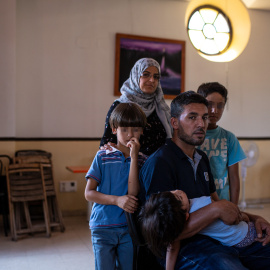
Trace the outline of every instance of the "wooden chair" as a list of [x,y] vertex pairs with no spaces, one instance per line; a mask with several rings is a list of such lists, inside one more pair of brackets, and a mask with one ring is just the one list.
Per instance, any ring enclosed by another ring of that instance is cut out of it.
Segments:
[[48,207],[50,219],[50,228],[59,227],[62,233],[65,231],[64,223],[61,211],[58,205],[58,203],[55,189],[53,171],[53,167],[51,157],[51,153],[41,150],[20,150],[15,153],[14,163],[18,163],[23,164],[23,163],[30,164],[32,163],[37,164],[42,164],[43,168],[45,184],[45,188],[46,190]]
[[[11,232],[12,240],[16,241],[19,235],[26,234],[43,231],[47,231],[46,232],[47,237],[50,237],[51,231],[50,231],[48,207],[47,206],[47,197],[46,193],[44,177],[43,168],[42,164],[12,164],[7,166],[6,174],[7,178],[7,184],[9,201],[10,219],[10,228]],[[42,222],[34,224],[31,218],[29,207],[29,202],[33,202],[36,201],[42,201],[43,216],[44,218]]]

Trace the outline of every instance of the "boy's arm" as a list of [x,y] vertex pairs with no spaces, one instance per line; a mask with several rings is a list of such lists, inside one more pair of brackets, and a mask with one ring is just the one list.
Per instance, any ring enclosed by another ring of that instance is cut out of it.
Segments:
[[137,208],[138,206],[137,198],[135,196],[129,195],[119,196],[103,194],[103,193],[97,191],[98,182],[92,178],[88,178],[87,184],[85,190],[85,197],[87,201],[90,201],[105,205],[115,205],[121,208],[127,212],[133,213]]
[[230,201],[236,204],[237,205],[239,201],[240,186],[239,169],[239,163],[235,163],[234,165],[228,167],[228,174],[230,193]]
[[198,233],[207,226],[209,225],[217,219],[221,219],[225,224],[238,224],[242,220],[241,213],[238,207],[234,204],[226,200],[220,200],[212,203],[190,214],[188,220],[185,225],[184,229],[180,236],[176,238],[181,240],[192,236]]
[[180,240],[175,240],[169,247],[168,245],[166,256],[166,270],[174,270],[175,265],[180,248]]
[[128,194],[130,195],[137,196],[139,192],[140,188],[139,179],[138,160],[138,156],[140,147],[140,144],[137,138],[131,138],[130,142],[126,145],[129,147],[130,147],[130,155],[131,159],[129,176],[128,181]]

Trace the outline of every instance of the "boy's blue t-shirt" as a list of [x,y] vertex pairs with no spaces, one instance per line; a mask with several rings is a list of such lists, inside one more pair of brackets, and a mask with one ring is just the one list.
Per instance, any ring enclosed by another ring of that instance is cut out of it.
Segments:
[[[115,148],[112,150],[102,150],[98,151],[95,157],[89,170],[86,175],[86,179],[91,178],[98,182],[97,191],[98,191],[104,194],[120,196],[126,195],[128,191],[128,179],[131,159],[130,157],[126,158],[124,157],[123,153]],[[104,227],[108,228],[111,227],[117,227],[126,226],[127,222],[125,217],[124,210],[117,206],[113,205],[105,205],[94,203],[91,213],[90,222],[90,229]],[[147,158],[144,154],[139,153],[138,163],[140,169]]]
[[[208,236],[221,242],[223,245],[228,246],[233,246],[241,242],[246,236],[248,232],[248,224],[242,220],[239,224],[235,225],[226,225],[222,220],[218,219],[200,231],[199,234],[207,235]],[[195,198],[190,200],[190,209],[189,213],[191,213],[203,207],[212,203],[211,198],[210,196],[202,196],[204,197]]]
[[238,140],[234,134],[218,126],[216,129],[211,130],[207,130],[205,139],[203,144],[197,148],[206,153],[210,161],[211,170],[214,178],[217,193],[220,199],[230,200],[229,186],[228,175],[228,167],[233,165],[237,163],[246,158],[246,156]]

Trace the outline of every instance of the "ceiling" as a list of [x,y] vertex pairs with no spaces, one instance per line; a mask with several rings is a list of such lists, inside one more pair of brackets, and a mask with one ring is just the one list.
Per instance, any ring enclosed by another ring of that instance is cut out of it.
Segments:
[[[249,9],[256,9],[270,11],[270,0],[242,0],[242,1],[246,6]],[[181,1],[189,2],[192,0],[182,0]]]

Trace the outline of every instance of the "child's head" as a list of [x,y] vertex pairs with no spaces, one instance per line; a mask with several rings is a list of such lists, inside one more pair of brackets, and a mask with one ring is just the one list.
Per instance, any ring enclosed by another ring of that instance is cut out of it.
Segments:
[[187,218],[187,214],[186,214],[189,209],[189,205],[182,200],[184,196],[182,197],[179,191],[169,192],[170,191],[156,194],[152,194],[149,199],[145,204],[140,213],[140,217],[142,233],[146,242],[148,246],[156,256],[160,257],[164,256],[167,248],[181,233],[183,230],[185,222]]
[[109,122],[113,133],[117,135],[117,139],[122,145],[126,145],[132,137],[139,139],[143,132],[143,128],[147,125],[147,120],[145,114],[142,110],[137,104],[133,103],[120,103],[113,111],[110,117],[110,121]]
[[207,83],[204,83],[200,85],[197,91],[200,94],[207,99],[208,103],[209,123],[208,129],[214,128],[216,128],[216,123],[221,119],[227,99],[228,92],[226,88],[224,86],[217,82],[211,82]]
[[119,127],[139,127],[143,128],[147,125],[147,120],[145,114],[142,110],[137,104],[133,103],[121,103],[117,105],[117,106],[113,111],[110,117],[109,121],[111,129],[115,128],[116,129]]
[[209,83],[204,83],[199,86],[197,92],[207,99],[208,96],[213,93],[219,93],[224,99],[225,104],[227,102],[227,98],[228,92],[225,86],[224,86],[217,82],[207,82]]

